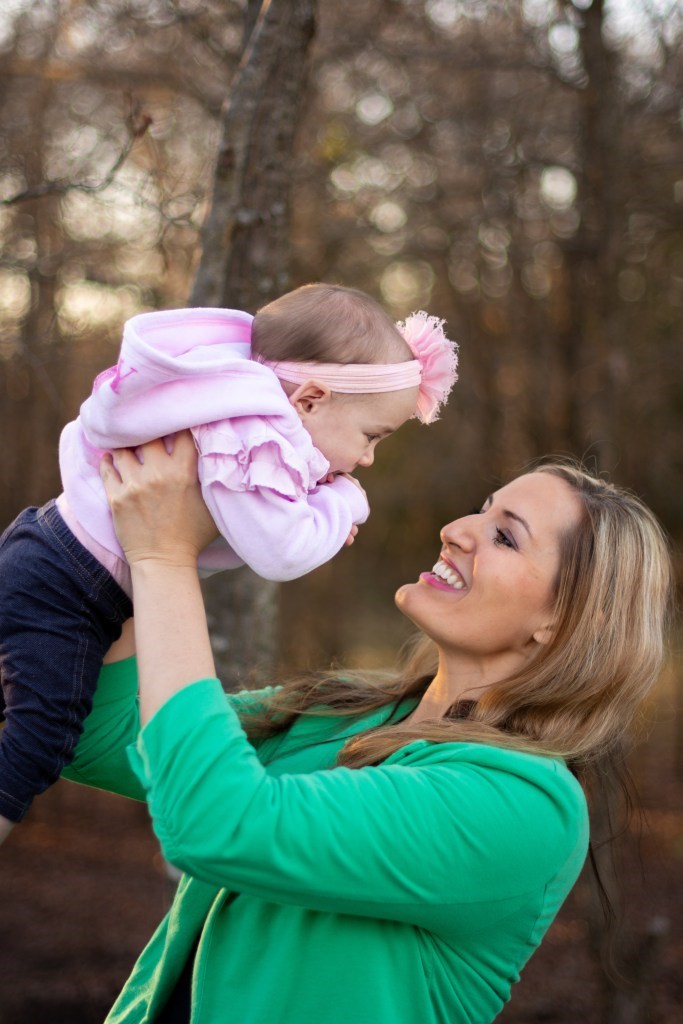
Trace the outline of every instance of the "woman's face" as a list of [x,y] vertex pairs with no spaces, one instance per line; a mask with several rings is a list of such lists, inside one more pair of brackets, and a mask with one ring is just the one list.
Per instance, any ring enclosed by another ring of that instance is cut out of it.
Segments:
[[553,623],[553,588],[559,566],[560,537],[577,525],[581,514],[580,500],[565,481],[548,473],[536,472],[521,476],[489,497],[478,512],[454,521],[443,528],[441,553],[432,571],[422,573],[417,583],[403,586],[396,595],[397,607],[436,642],[443,654],[456,653],[486,662],[493,671],[498,660],[506,673],[521,665],[550,636]]

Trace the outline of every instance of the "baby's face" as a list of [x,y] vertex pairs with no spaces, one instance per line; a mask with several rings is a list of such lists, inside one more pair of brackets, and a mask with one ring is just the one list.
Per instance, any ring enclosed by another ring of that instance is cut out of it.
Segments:
[[312,410],[297,410],[315,445],[329,461],[331,472],[353,472],[357,466],[368,467],[373,463],[375,449],[379,442],[396,430],[415,413],[418,394],[417,387],[382,394],[360,395],[342,395],[335,393],[329,395],[327,401],[317,403]]

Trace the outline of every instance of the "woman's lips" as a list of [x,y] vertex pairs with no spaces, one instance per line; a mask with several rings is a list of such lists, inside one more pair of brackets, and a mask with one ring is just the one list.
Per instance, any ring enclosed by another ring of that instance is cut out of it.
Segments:
[[464,578],[456,566],[449,561],[442,555],[433,567],[432,574],[451,588],[457,590],[466,590],[466,585]]
[[436,589],[449,592],[450,593],[463,593],[462,589],[457,590],[452,586],[430,572],[422,572],[419,577],[420,581]]

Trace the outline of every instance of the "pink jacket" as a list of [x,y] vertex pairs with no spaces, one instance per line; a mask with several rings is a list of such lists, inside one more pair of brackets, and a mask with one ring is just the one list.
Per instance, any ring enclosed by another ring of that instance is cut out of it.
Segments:
[[271,369],[251,360],[251,315],[241,311],[197,308],[141,314],[126,322],[119,363],[98,376],[78,418],[65,426],[60,439],[60,466],[66,499],[82,528],[108,551],[123,559],[98,471],[103,451],[132,446],[190,427],[199,453],[199,476],[205,501],[222,536],[201,554],[200,567],[211,570],[235,568],[245,563],[265,579],[283,581],[302,576],[331,558],[344,544],[353,524],[363,523],[370,512],[364,494],[356,485],[340,475],[331,483],[318,484],[330,465],[313,443]]

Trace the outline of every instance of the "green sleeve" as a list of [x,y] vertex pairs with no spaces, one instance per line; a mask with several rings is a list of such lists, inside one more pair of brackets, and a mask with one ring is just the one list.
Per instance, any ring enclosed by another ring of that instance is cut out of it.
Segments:
[[86,719],[72,763],[63,771],[62,776],[70,780],[144,801],[146,797],[144,788],[131,768],[126,748],[136,740],[140,727],[137,695],[138,689],[137,664],[135,657],[102,666],[91,712]]
[[224,698],[218,680],[201,680],[171,698],[145,727],[129,756],[146,790],[154,827],[167,859],[199,879],[271,900],[314,909],[406,921],[436,931],[447,927],[455,906],[483,902],[502,915],[566,871],[578,873],[586,849],[585,801],[566,768],[547,759],[471,744],[410,744],[378,766],[354,770],[344,768],[276,776],[267,774]]
[[254,690],[244,690],[228,693],[227,696],[229,703],[240,716],[247,716],[251,713],[261,710],[269,698],[278,691],[280,687],[269,686]]
[[[138,697],[137,659],[133,657],[102,667],[91,711],[84,724],[84,730],[77,746],[74,760],[62,773],[64,778],[142,801],[146,800],[145,790],[131,767],[127,752],[128,745],[136,741],[140,727]],[[275,688],[267,687],[257,691],[243,691],[226,697],[240,714],[247,714],[262,704],[264,700],[274,692]]]

